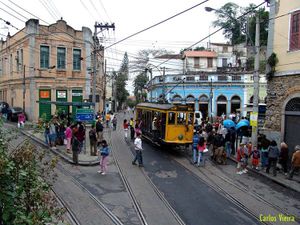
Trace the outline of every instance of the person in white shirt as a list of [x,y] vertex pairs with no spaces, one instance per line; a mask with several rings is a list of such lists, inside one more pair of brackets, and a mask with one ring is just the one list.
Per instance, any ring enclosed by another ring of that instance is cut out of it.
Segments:
[[141,134],[139,133],[136,134],[137,136],[134,142],[135,153],[136,153],[134,160],[132,162],[133,165],[136,165],[136,161],[138,161],[139,165],[139,167],[143,167],[143,163],[142,152],[143,148],[142,150],[142,145]]

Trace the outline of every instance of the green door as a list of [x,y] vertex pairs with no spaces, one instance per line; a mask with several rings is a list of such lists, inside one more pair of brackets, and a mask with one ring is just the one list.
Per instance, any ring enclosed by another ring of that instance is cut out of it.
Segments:
[[[67,102],[67,90],[56,90],[56,101],[59,102]],[[63,106],[58,104],[57,106],[56,104],[56,109],[57,113],[63,113],[61,112],[67,113],[68,111],[68,106]]]
[[[82,90],[72,90],[72,102],[82,102],[83,98],[82,94]],[[72,108],[72,112],[73,116],[75,116],[76,110],[76,106],[73,106]]]
[[45,101],[51,101],[51,90],[49,89],[40,89],[39,92],[39,102],[40,100],[39,107],[39,117],[42,118],[46,119],[48,122],[51,118],[51,104],[43,104],[40,102]]

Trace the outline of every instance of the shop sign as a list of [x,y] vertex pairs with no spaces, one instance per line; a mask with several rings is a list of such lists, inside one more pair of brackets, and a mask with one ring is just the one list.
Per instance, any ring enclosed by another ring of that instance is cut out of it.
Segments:
[[67,94],[67,92],[65,91],[57,91],[57,98],[66,98]]
[[40,98],[43,98],[41,99],[46,98],[50,98],[50,91],[48,90],[44,91],[40,91]]

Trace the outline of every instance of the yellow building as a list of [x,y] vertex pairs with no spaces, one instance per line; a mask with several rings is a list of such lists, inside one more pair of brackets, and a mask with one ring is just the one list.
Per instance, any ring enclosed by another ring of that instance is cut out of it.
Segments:
[[268,130],[268,135],[273,139],[287,142],[289,146],[290,151],[294,150],[295,145],[300,144],[300,137],[298,132],[300,129],[300,1],[280,0],[270,0],[270,18],[276,18],[274,19],[270,19],[269,26],[268,49],[268,56],[270,56],[272,52],[276,53],[278,60],[275,69],[275,73],[268,82],[267,99],[267,108],[266,127]]
[[[86,99],[90,99],[92,94],[93,42],[92,33],[89,28],[82,27],[82,30],[76,30],[69,26],[64,20],[60,20],[55,23],[48,26],[39,24],[39,20],[31,19],[26,22],[25,27],[12,36],[8,35],[5,41],[1,40],[0,45],[0,101],[5,101],[11,106],[16,106],[23,107],[23,101],[25,101],[25,111],[29,120],[37,121],[44,113],[49,118],[59,109],[67,111],[67,106],[60,106],[41,104],[36,101],[53,101],[80,102]],[[98,58],[97,80],[96,91],[97,95],[102,95],[103,67],[103,51]],[[96,104],[96,110],[104,108],[101,101]],[[73,107],[70,107],[70,112],[75,111]],[[22,96],[25,90],[25,98]]]

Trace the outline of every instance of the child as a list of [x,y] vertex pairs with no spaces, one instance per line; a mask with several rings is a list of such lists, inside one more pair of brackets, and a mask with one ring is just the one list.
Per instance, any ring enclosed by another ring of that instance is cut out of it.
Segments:
[[252,168],[256,168],[258,171],[258,166],[259,162],[260,154],[256,147],[254,147],[254,149],[251,153],[250,155],[252,155]]
[[107,171],[107,166],[109,153],[110,151],[108,147],[108,145],[106,141],[107,140],[104,140],[101,142],[102,148],[99,149],[99,152],[101,156],[100,165],[100,170],[97,172],[100,173],[101,175],[105,175]]

